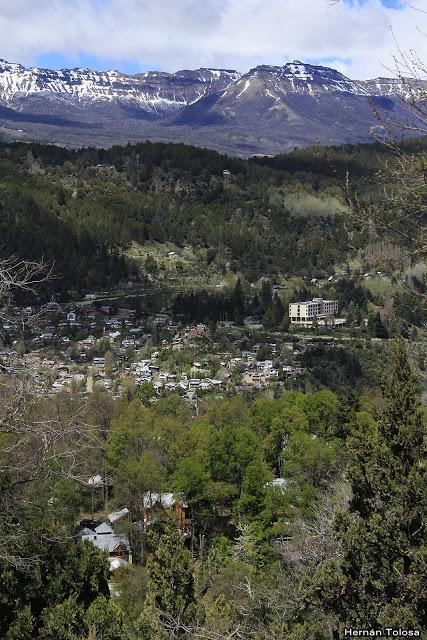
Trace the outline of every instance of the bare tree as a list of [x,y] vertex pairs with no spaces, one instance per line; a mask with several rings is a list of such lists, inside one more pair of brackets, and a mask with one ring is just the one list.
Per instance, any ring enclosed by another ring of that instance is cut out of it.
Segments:
[[[28,558],[19,554],[20,542],[24,540],[29,518],[34,517],[42,519],[45,514],[46,504],[55,509],[54,497],[46,502],[46,493],[57,479],[66,477],[76,482],[83,482],[85,478],[85,457],[84,452],[97,445],[97,433],[85,423],[85,404],[79,400],[67,403],[60,398],[50,400],[40,397],[35,381],[35,372],[23,366],[18,360],[12,366],[0,368],[0,533],[2,540],[0,558],[3,562],[24,566],[35,562],[37,558]],[[17,291],[34,293],[37,288],[49,278],[49,273],[44,264],[3,258],[0,262],[0,320],[2,324],[8,321],[14,295]]]
[[[403,118],[402,111],[395,112],[381,106],[381,102],[370,97],[371,107],[378,124],[371,128],[372,139],[382,144],[387,152],[379,156],[380,167],[374,179],[378,190],[377,196],[373,199],[357,193],[351,183],[351,175],[347,175],[347,199],[353,220],[360,228],[368,229],[378,245],[389,245],[388,256],[376,254],[377,266],[398,281],[402,294],[403,304],[411,308],[425,309],[427,298],[427,267],[420,276],[415,278],[407,273],[409,266],[419,263],[426,265],[427,253],[427,155],[422,144],[408,143],[409,139],[427,135],[427,66],[414,51],[404,52],[395,37],[395,53],[387,70],[399,86],[400,99],[407,115]],[[404,2],[409,9],[419,12],[420,21],[425,21],[427,13],[408,2]],[[343,0],[331,0],[332,5]],[[424,35],[422,26],[417,30]]]

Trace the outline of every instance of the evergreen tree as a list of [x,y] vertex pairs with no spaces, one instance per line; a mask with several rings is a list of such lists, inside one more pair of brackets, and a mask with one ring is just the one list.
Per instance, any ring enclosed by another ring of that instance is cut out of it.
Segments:
[[[107,577],[108,573],[107,559],[92,544],[72,541],[57,542],[54,532],[41,530],[32,524],[26,539],[21,540],[17,550],[28,557],[28,565],[16,565],[3,563],[0,567],[0,637],[10,640],[28,640],[41,637],[46,639],[65,640],[74,639],[85,629],[84,616],[86,611],[99,596],[109,597]],[[108,612],[109,602],[105,600],[105,611]]]
[[[350,461],[347,474],[351,484],[352,494],[348,512],[338,517],[337,528],[343,554],[340,572],[331,578],[330,566],[324,566],[317,576],[317,590],[322,582],[322,610],[337,612],[342,625],[363,628],[404,627],[421,629],[427,615],[426,529],[424,521],[426,503],[425,480],[425,453],[423,442],[425,434],[416,379],[410,368],[403,343],[399,342],[395,347],[381,382],[385,406],[377,423],[372,420],[360,420],[349,442]],[[335,637],[340,637],[337,630]]]
[[261,301],[265,311],[266,310],[270,307],[270,306],[272,302],[272,293],[271,282],[268,280],[263,280],[262,284],[261,293]]
[[379,311],[377,313],[369,316],[368,323],[368,327],[371,333],[374,337],[381,338],[388,338],[388,332],[382,320]]
[[[140,623],[144,638],[181,637],[186,625],[194,622],[197,616],[196,598],[192,563],[191,556],[188,550],[184,548],[183,540],[175,528],[171,528],[158,539],[154,554],[149,559],[147,563],[149,578],[149,592]],[[163,636],[163,630],[167,628],[175,630],[173,636],[167,635]]]
[[276,293],[274,297],[272,308],[273,308],[274,318],[275,322],[275,326],[279,325],[283,318],[285,311],[285,309],[281,300],[278,294]]
[[234,289],[232,296],[232,303],[234,316],[235,320],[238,324],[242,323],[245,313],[245,305],[244,296],[242,291],[242,287],[240,277],[236,281]]
[[283,316],[280,323],[280,330],[284,332],[288,332],[290,327],[290,321],[289,316],[287,310],[283,315]]
[[276,319],[274,311],[272,307],[269,307],[263,316],[262,319],[263,326],[267,329],[273,329],[276,325]]

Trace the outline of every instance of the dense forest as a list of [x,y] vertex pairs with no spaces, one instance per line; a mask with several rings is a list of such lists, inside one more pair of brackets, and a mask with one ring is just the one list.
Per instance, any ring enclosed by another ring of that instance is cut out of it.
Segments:
[[[411,161],[407,192],[398,169],[406,160],[384,145],[356,145],[298,150],[288,155],[240,160],[183,145],[143,143],[108,149],[64,149],[50,145],[0,144],[0,260],[14,255],[18,260],[0,263],[0,319],[3,326],[16,320],[10,299],[26,302],[29,289],[46,299],[52,295],[74,303],[22,311],[16,335],[2,331],[0,379],[0,638],[19,640],[340,640],[346,629],[408,629],[419,638],[427,617],[425,446],[427,415],[421,401],[420,378],[426,371],[425,342],[427,276],[424,239],[426,210],[425,139],[402,144]],[[255,362],[276,361],[278,383],[249,389],[240,386],[243,370],[227,368],[231,383],[206,392],[155,391],[154,382],[135,383],[129,373],[139,359],[159,372],[163,356],[170,377],[202,370],[207,359],[211,377],[249,350]],[[289,325],[287,302],[315,296],[337,299],[346,324],[305,329]],[[113,569],[109,561],[116,559],[83,536],[108,522],[114,523],[114,536],[128,541],[127,559]],[[58,392],[42,386],[36,359],[47,369],[67,369],[74,383]],[[106,293],[130,291],[115,344],[110,331],[122,303],[119,294],[107,302],[98,339],[92,336]],[[33,312],[46,330],[55,315],[59,331],[50,342],[26,345]],[[115,383],[110,388],[94,384],[95,359],[103,361]],[[153,323],[164,295],[173,329]],[[133,326],[148,339],[128,349],[121,340]],[[84,353],[87,378],[77,366],[85,338],[91,344]],[[286,379],[285,361],[305,372]],[[81,325],[72,306],[92,316]],[[80,295],[100,290],[103,295],[80,301]],[[186,341],[200,326],[206,337]],[[20,259],[44,263],[36,266],[22,267]],[[136,293],[144,287],[148,292],[142,303]],[[385,202],[384,181],[393,188]],[[44,266],[53,270],[45,282]]]
[[[414,376],[409,367],[403,343],[390,350],[380,378],[381,393],[371,392],[344,402],[328,390],[313,393],[287,392],[273,400],[261,396],[250,402],[238,397],[207,400],[195,416],[182,398],[172,395],[150,406],[139,393],[116,401],[97,391],[83,407],[78,395],[47,400],[28,398],[17,403],[5,394],[5,409],[17,409],[7,432],[2,434],[2,548],[0,618],[0,635],[9,640],[75,640],[90,638],[113,640],[234,637],[283,640],[330,640],[342,637],[344,627],[403,627],[420,630],[426,618],[425,527],[422,522],[425,505],[423,446],[425,423]],[[121,526],[131,539],[134,563],[114,572],[114,598],[109,598],[107,559],[89,543],[73,539],[71,533],[78,514],[124,507],[130,508],[130,520]],[[180,535],[172,512],[163,511],[149,529],[141,525],[144,496],[171,491],[186,503],[192,524],[191,537]],[[104,468],[111,478],[112,493],[94,496],[89,486],[80,480]],[[42,452],[36,448],[40,430],[48,425],[51,439]],[[20,449],[5,445],[19,437]],[[22,422],[35,425],[31,433],[23,429]]]
[[[111,285],[137,275],[131,258],[123,256],[131,242],[172,242],[176,245],[206,249],[206,263],[244,274],[251,281],[266,275],[282,274],[321,275],[329,272],[335,264],[344,264],[368,239],[368,230],[348,219],[344,192],[347,173],[367,198],[376,198],[378,190],[373,179],[385,150],[379,145],[363,145],[326,148],[316,147],[273,158],[257,158],[246,161],[183,145],[143,143],[108,149],[69,150],[52,146],[16,144],[0,146],[0,224],[1,252],[45,261],[52,265],[56,276],[50,286],[63,291],[69,289],[85,290]],[[422,141],[411,142],[415,153],[425,148]]]

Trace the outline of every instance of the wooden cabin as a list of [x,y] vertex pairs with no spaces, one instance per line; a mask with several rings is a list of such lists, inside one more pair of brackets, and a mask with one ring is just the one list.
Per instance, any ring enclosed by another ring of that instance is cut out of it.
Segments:
[[146,527],[150,526],[161,519],[162,513],[166,511],[176,516],[179,530],[181,535],[186,538],[192,537],[192,522],[190,509],[183,499],[172,493],[166,493],[160,494],[153,492],[147,492],[144,497],[141,509],[144,525]]

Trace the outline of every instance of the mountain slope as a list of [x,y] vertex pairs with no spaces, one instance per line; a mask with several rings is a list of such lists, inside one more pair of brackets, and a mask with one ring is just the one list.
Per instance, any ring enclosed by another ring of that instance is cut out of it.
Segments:
[[129,75],[115,71],[97,72],[82,68],[56,71],[37,68],[27,69],[20,65],[0,61],[0,136],[5,138],[49,141],[73,146],[84,145],[108,146],[115,143],[144,140],[183,141],[237,155],[272,154],[311,144],[317,140],[324,144],[366,141],[370,139],[370,128],[378,124],[372,113],[372,101],[395,120],[407,121],[411,116],[407,102],[408,84],[398,79],[381,78],[365,81],[353,81],[332,68],[295,62],[280,66],[259,66],[242,75],[232,70],[201,69],[179,71],[175,73],[153,72]]

